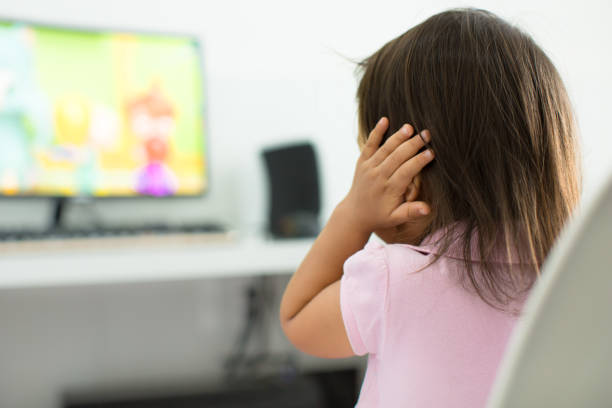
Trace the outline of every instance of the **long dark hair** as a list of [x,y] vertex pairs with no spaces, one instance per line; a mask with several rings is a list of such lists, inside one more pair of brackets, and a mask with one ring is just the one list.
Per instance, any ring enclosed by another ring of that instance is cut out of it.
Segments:
[[[434,231],[460,224],[463,228],[460,233],[465,262],[465,280],[484,301],[495,306],[507,303],[531,287],[539,274],[542,263],[579,200],[581,185],[577,128],[568,95],[559,74],[548,57],[529,35],[486,10],[469,8],[450,10],[434,15],[386,44],[359,64],[358,113],[361,144],[381,116],[389,117],[389,135],[408,122],[418,130],[429,129],[432,136],[431,145],[437,159],[422,171],[422,189],[420,198],[432,205],[432,221],[424,236]],[[506,251],[522,267],[501,273],[491,260],[501,241]],[[440,243],[442,252],[447,251],[454,235],[448,233]],[[472,250],[478,250],[480,261],[478,271],[472,266]]]

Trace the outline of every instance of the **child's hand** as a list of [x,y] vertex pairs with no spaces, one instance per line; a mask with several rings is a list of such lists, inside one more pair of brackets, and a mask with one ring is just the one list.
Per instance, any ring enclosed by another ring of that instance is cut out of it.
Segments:
[[358,160],[352,186],[348,194],[340,205],[350,216],[358,228],[363,232],[368,234],[377,230],[388,228],[421,218],[431,212],[428,203],[416,201],[406,201],[406,191],[416,175],[435,157],[431,149],[416,154],[425,144],[423,139],[429,143],[430,133],[425,130],[419,135],[413,137],[414,129],[407,124],[394,134],[379,148],[380,143],[388,125],[388,120],[383,117],[371,132]]
[[[378,148],[389,121],[384,117],[371,132],[358,161],[352,187],[343,201],[338,205],[289,283],[281,302],[280,318],[283,329],[289,340],[302,351],[321,357],[335,358],[354,355],[343,321],[340,303],[340,281],[343,271],[343,265],[350,256],[364,247],[372,232],[423,218],[422,209],[427,214],[430,210],[426,203],[413,201],[418,195],[406,193],[415,176],[433,159],[433,153],[417,153],[426,143],[418,136],[412,137],[413,129],[408,124],[388,139],[382,147]],[[430,140],[427,132],[423,138]]]

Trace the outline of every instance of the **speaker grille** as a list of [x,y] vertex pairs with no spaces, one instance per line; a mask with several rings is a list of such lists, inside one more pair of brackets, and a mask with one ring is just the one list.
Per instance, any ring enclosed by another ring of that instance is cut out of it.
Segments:
[[268,228],[272,235],[279,237],[296,237],[315,236],[319,230],[320,196],[319,179],[317,163],[314,147],[309,143],[298,144],[267,149],[263,153],[269,181],[269,201]]

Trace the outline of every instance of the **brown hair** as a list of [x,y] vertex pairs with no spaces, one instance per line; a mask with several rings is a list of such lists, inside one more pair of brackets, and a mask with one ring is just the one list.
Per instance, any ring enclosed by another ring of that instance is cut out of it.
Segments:
[[[496,307],[506,304],[528,290],[539,275],[541,265],[578,201],[581,183],[576,123],[565,87],[557,71],[550,60],[530,36],[486,10],[469,8],[450,10],[434,15],[386,44],[358,65],[362,75],[357,94],[361,144],[381,116],[388,117],[390,126],[385,139],[407,122],[417,130],[429,129],[432,137],[430,147],[435,151],[436,159],[422,171],[421,198],[432,206],[432,221],[423,236],[442,228],[452,229],[459,224],[466,227],[459,232],[466,266],[465,282],[486,302]],[[500,242],[509,257],[516,253],[515,263],[522,266],[502,273],[491,259]],[[448,251],[455,234],[447,234],[440,244],[442,252]],[[475,244],[480,260],[478,272],[472,266],[472,248]]]

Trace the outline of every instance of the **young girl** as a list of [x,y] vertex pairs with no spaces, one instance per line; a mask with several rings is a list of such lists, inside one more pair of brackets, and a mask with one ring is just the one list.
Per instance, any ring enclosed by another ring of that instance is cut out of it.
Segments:
[[[358,91],[361,152],[350,191],[337,207],[288,285],[281,304],[280,321],[287,336],[298,349],[316,356],[331,358],[369,354],[368,366],[357,407],[473,407],[484,406],[507,342],[527,293],[538,276],[542,263],[578,201],[580,189],[576,128],[567,92],[553,64],[528,35],[489,12],[475,9],[454,9],[433,16],[387,44],[361,63],[363,74]],[[366,243],[373,232],[385,241]]]

